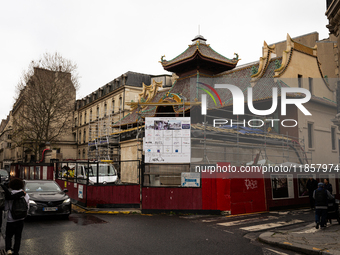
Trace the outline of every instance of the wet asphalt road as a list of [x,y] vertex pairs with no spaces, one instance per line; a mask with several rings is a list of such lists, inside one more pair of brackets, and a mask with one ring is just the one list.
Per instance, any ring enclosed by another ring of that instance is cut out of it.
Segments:
[[99,215],[72,214],[68,220],[56,219],[41,219],[27,221],[25,224],[20,254],[53,255],[122,254],[262,254],[262,248],[253,245],[245,238],[228,233],[221,230],[203,226],[175,216],[163,215],[150,216],[136,215]]
[[[297,254],[292,252],[276,253],[273,248],[255,241],[259,233],[253,233],[247,238],[249,234],[241,230],[236,226],[227,229],[212,223],[207,223],[204,217],[194,215],[188,216],[166,215],[104,215],[72,214],[68,220],[55,218],[42,218],[25,221],[20,254],[49,255],[55,255],[130,254],[252,254]],[[221,216],[212,219],[227,221],[253,217],[254,224],[259,224],[255,215],[241,216],[234,219]],[[296,217],[312,219],[312,215],[298,214],[279,215],[276,220]],[[265,214],[260,214],[261,218],[266,218]],[[268,212],[268,217],[273,217]]]

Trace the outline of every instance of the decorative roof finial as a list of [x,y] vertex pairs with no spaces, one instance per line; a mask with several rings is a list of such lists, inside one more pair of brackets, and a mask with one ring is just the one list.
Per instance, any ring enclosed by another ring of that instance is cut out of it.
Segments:
[[206,39],[201,35],[197,35],[193,40],[192,38],[192,43],[193,41],[192,45],[195,45],[198,40],[200,42],[198,43],[205,44],[206,44]]

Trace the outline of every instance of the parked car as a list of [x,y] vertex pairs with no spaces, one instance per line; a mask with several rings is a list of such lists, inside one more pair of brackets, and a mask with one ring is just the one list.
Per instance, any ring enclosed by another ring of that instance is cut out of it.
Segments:
[[29,199],[30,206],[28,214],[30,216],[56,215],[63,215],[66,219],[71,213],[71,201],[68,195],[66,194],[68,191],[67,189],[63,190],[60,187],[55,181],[51,180],[25,180],[25,190],[30,197],[30,201]]

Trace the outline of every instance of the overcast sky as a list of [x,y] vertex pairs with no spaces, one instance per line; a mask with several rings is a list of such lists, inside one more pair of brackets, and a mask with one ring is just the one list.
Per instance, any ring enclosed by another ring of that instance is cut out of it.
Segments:
[[317,31],[320,40],[328,37],[326,10],[326,0],[290,0],[280,1],[274,0],[202,1],[150,1],[130,0],[122,1],[113,0],[107,1],[76,1],[68,0],[50,1],[17,0],[13,1],[1,1],[0,16],[0,79],[1,97],[0,120],[6,118],[13,106],[15,93],[15,87],[22,73],[32,60],[37,60],[46,52],[53,53],[57,51],[65,58],[70,59],[77,63],[81,86],[76,99],[82,98],[124,73],[130,71],[151,74],[166,74],[159,62],[163,54],[168,61],[184,51],[198,33],[198,25],[200,25],[200,32],[215,51],[229,58],[233,58],[236,51],[241,59],[239,65],[259,60],[264,40],[269,44],[285,40],[287,32],[293,37]]

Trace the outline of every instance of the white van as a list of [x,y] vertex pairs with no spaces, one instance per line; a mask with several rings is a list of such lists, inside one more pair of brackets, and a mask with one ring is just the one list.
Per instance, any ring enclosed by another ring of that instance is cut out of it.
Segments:
[[[97,183],[97,171],[98,173],[98,183],[107,184],[116,182],[118,178],[116,170],[112,164],[104,163],[77,163],[76,171],[76,175],[78,179],[86,179],[88,172],[89,178],[89,183],[92,184]],[[98,168],[99,166],[99,170],[98,172]]]

